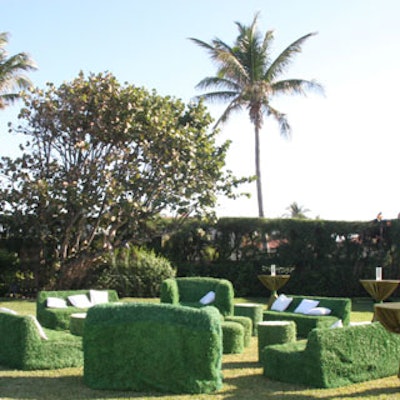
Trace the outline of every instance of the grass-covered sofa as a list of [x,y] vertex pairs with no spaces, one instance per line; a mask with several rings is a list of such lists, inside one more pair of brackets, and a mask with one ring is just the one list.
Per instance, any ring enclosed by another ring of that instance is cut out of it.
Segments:
[[[162,282],[160,292],[160,302],[190,307],[200,308],[209,305],[217,308],[223,318],[222,324],[223,336],[223,350],[224,354],[229,354],[234,353],[238,354],[243,352],[244,348],[249,345],[253,329],[253,324],[250,318],[242,316],[234,316],[234,289],[232,284],[229,280],[209,277],[182,277],[166,279]],[[208,295],[211,291],[213,294],[213,299],[210,303],[202,304],[201,299]]]
[[[300,337],[306,338],[308,334],[312,329],[319,328],[328,328],[339,320],[342,320],[343,325],[346,326],[350,324],[351,306],[351,299],[347,298],[335,297],[300,296],[299,296],[300,295],[285,295],[288,297],[294,298],[285,311],[276,311],[268,310],[263,312],[263,320],[265,321],[288,320],[296,322],[297,334]],[[318,307],[330,308],[332,314],[319,316],[294,313],[294,311],[303,299],[318,300],[319,302]]]
[[388,332],[380,323],[375,323],[331,329],[316,329],[309,333],[308,339],[290,343],[266,346],[262,351],[261,359],[264,369],[264,375],[270,379],[285,382],[321,388],[334,388],[364,381],[377,379],[398,374],[399,369],[400,335]]
[[[57,330],[68,330],[70,323],[70,315],[74,313],[80,313],[88,311],[85,309],[74,307],[68,302],[68,297],[75,295],[86,295],[90,299],[90,290],[70,290],[68,291],[40,291],[37,296],[36,307],[36,315],[39,322],[46,328]],[[56,298],[61,299],[67,302],[68,306],[67,308],[49,308],[47,305],[48,298]],[[118,293],[114,290],[107,290],[108,294],[108,302],[115,302],[119,300]]]
[[222,353],[221,320],[219,313],[214,307],[197,308],[181,307],[165,304],[136,303],[100,305],[88,310],[83,341],[84,353],[84,383],[94,389],[148,391],[180,393],[210,393],[222,387],[221,365]]
[[43,330],[47,339],[41,338],[39,329],[34,320],[31,316],[23,315],[16,315],[9,313],[0,312],[0,364],[7,367],[24,370],[32,370],[57,369],[71,367],[79,367],[83,365],[82,339],[67,332],[63,331],[54,331],[46,329]]

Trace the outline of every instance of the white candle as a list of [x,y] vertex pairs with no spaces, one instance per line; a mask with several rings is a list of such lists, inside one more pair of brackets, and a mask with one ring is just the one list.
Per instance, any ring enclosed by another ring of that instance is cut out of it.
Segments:
[[274,276],[276,275],[276,267],[273,263],[273,265],[271,265],[271,275]]
[[381,267],[377,267],[376,270],[376,280],[382,280],[382,269]]

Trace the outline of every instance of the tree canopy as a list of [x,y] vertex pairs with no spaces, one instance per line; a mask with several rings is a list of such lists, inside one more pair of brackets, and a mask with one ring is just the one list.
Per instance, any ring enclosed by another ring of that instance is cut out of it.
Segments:
[[0,172],[3,178],[0,196],[3,212],[14,217],[15,229],[40,250],[42,264],[56,263],[60,268],[60,276],[65,275],[73,263],[83,266],[103,251],[124,245],[128,241],[136,243],[148,235],[150,222],[165,212],[168,216],[179,218],[213,212],[218,192],[234,197],[233,189],[241,182],[224,169],[226,152],[230,143],[216,144],[216,133],[208,128],[213,121],[202,103],[185,105],[181,100],[163,96],[128,84],[121,85],[111,73],[85,76],[82,72],[77,78],[58,87],[50,83],[45,90],[32,89],[24,96],[25,106],[20,113],[21,124],[14,130],[27,136],[27,143],[21,147],[22,155],[14,159],[3,157],[0,164]]

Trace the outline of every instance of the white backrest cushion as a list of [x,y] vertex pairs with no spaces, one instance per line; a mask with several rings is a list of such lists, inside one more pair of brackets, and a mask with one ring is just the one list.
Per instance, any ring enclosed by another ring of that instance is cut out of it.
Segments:
[[215,293],[214,291],[210,291],[200,299],[199,302],[204,305],[210,304],[210,303],[214,302],[215,298]]
[[320,302],[316,300],[304,299],[303,299],[294,311],[296,313],[307,314],[308,311],[313,308],[317,307],[319,303]]
[[92,305],[88,298],[85,294],[78,294],[76,295],[67,296],[69,301],[74,307],[81,308],[88,308],[92,306]]
[[278,296],[278,297],[274,302],[271,307],[270,310],[275,311],[285,311],[292,301],[294,299],[283,294],[282,294]]
[[340,319],[334,323],[330,326],[330,329],[341,328],[343,327],[343,323],[341,319]]
[[4,307],[0,307],[0,312],[7,313],[15,315],[17,315],[17,312],[11,309]]
[[33,321],[36,327],[40,337],[44,340],[48,340],[48,338],[46,334],[43,329],[43,328],[35,316],[29,315],[29,316]]
[[50,308],[67,308],[67,303],[65,299],[54,297],[48,297],[46,300],[46,306]]
[[108,295],[108,291],[90,290],[90,301],[92,305],[103,304],[108,303],[109,301]]

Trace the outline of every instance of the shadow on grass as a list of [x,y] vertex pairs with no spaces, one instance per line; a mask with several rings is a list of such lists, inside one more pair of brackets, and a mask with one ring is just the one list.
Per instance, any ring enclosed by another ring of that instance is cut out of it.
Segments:
[[[160,398],[166,396],[160,393],[124,391],[94,390],[87,387],[84,383],[80,372],[75,375],[63,376],[31,376],[27,377],[21,376],[14,376],[16,371],[7,370],[0,367],[0,398],[14,399],[57,400],[110,399],[129,399]],[[7,371],[10,371],[10,376],[7,376]]]
[[326,400],[355,399],[383,399],[388,400],[400,399],[400,381],[396,376],[395,380],[390,380],[390,386],[379,387],[379,381],[371,381],[343,387],[331,389],[320,389],[274,381],[272,381],[259,374],[255,375],[240,376],[224,379],[224,384],[230,387],[224,394],[223,400],[238,400],[242,399],[261,400],[269,399],[282,400],[305,400],[322,399]]

